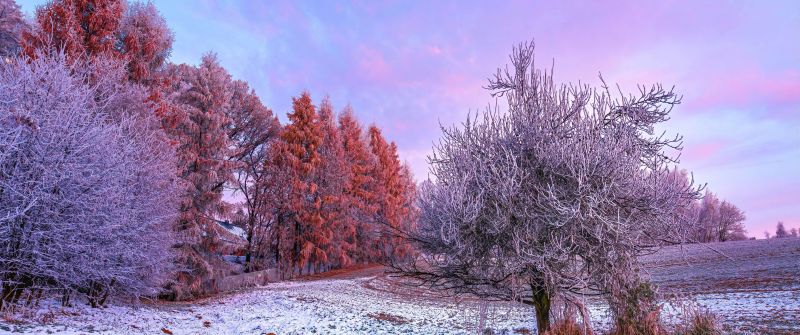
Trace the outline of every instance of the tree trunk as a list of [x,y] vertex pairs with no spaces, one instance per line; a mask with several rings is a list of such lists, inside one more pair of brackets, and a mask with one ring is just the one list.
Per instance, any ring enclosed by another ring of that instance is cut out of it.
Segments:
[[533,298],[533,304],[535,308],[536,317],[537,325],[537,330],[538,334],[542,334],[548,330],[550,326],[550,309],[551,299],[550,295],[546,290],[532,286]]
[[1,290],[0,291],[0,310],[1,310],[5,307],[11,304],[13,288],[10,284],[4,284]]
[[[253,265],[251,264],[252,258],[252,250],[254,249],[253,242],[255,227],[256,218],[254,213],[250,212],[248,214],[247,231],[246,242],[245,265],[245,272],[249,272],[253,271]],[[249,207],[252,208],[252,206]]]

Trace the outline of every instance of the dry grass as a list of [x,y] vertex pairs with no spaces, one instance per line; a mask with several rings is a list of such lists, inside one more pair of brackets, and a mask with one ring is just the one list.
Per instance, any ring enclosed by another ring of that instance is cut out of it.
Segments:
[[583,327],[577,324],[575,320],[571,319],[567,319],[563,320],[559,320],[552,324],[549,331],[545,332],[544,335],[586,335],[583,330]]
[[372,318],[377,320],[386,321],[396,325],[408,324],[411,321],[403,317],[387,313],[382,312],[378,313],[371,313],[367,315]]
[[692,310],[687,317],[687,323],[676,330],[676,335],[721,335],[722,333],[721,327],[716,316],[712,313],[705,310]]
[[609,335],[667,335],[668,333],[662,323],[659,311],[652,311],[639,320],[635,320],[622,318],[617,319]]

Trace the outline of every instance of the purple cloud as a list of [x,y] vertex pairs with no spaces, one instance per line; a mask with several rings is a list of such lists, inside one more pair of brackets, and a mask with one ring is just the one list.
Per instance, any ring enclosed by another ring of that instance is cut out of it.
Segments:
[[[350,103],[361,120],[381,126],[389,138],[397,142],[403,159],[408,161],[419,180],[426,178],[426,156],[439,134],[439,125],[463,121],[469,111],[481,110],[493,101],[481,87],[498,66],[506,65],[511,45],[536,38],[538,66],[550,68],[555,58],[556,80],[597,83],[600,70],[607,81],[620,84],[627,91],[656,81],[675,87],[685,98],[664,129],[686,136],[682,166],[694,171],[696,179],[747,211],[750,234],[761,237],[764,230],[774,231],[775,222],[783,219],[789,227],[800,227],[800,173],[800,148],[800,43],[795,42],[800,28],[800,1],[607,1],[599,2],[577,1],[544,2],[514,1],[500,5],[488,2],[443,1],[427,2],[372,2],[218,1],[182,2],[159,0],[154,1],[176,34],[172,61],[198,63],[202,53],[213,49],[234,76],[249,81],[266,103],[281,115],[289,110],[292,97],[307,88],[318,102],[327,93],[338,109]],[[42,0],[22,2],[28,14]]]

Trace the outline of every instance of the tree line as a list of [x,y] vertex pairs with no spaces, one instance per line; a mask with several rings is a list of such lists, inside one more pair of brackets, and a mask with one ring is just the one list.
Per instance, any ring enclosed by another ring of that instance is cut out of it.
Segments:
[[[337,114],[327,98],[315,105],[307,91],[294,98],[288,124],[283,125],[246,82],[232,78],[213,54],[206,54],[198,66],[168,62],[174,37],[153,4],[110,0],[54,0],[38,8],[32,21],[25,20],[13,0],[0,0],[0,93],[0,244],[0,307],[10,306],[43,294],[62,293],[65,305],[75,293],[85,295],[92,306],[103,305],[110,296],[138,297],[158,294],[173,299],[184,299],[214,292],[215,284],[224,271],[219,267],[222,229],[216,221],[228,219],[246,231],[245,253],[247,271],[277,266],[287,277],[364,263],[401,259],[411,254],[396,232],[413,227],[415,186],[409,168],[399,161],[396,144],[386,139],[378,126],[363,127],[349,106]],[[222,200],[226,193],[238,201]]]
[[743,240],[748,239],[747,232],[744,226],[744,222],[746,218],[745,213],[735,205],[726,200],[720,200],[716,194],[707,189],[701,198],[688,204],[682,211],[683,219],[689,230],[689,239],[686,243],[697,243],[720,242]]
[[783,238],[796,237],[800,236],[798,228],[787,229],[783,221],[779,221],[776,226],[775,236],[771,236],[768,231],[764,231],[765,238],[771,238],[769,237],[778,238]]

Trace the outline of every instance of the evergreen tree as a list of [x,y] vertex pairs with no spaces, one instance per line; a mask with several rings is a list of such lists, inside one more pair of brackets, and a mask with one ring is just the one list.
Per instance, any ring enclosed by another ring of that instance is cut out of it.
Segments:
[[301,272],[309,264],[327,263],[327,255],[322,247],[329,242],[328,236],[321,234],[323,221],[321,214],[321,199],[318,185],[314,177],[322,163],[319,151],[323,138],[315,107],[308,92],[303,92],[299,98],[293,98],[293,111],[288,115],[290,123],[285,126],[275,147],[274,162],[283,181],[282,186],[290,188],[285,193],[284,203],[280,204],[278,249],[281,269],[286,273],[293,274],[296,270]]

